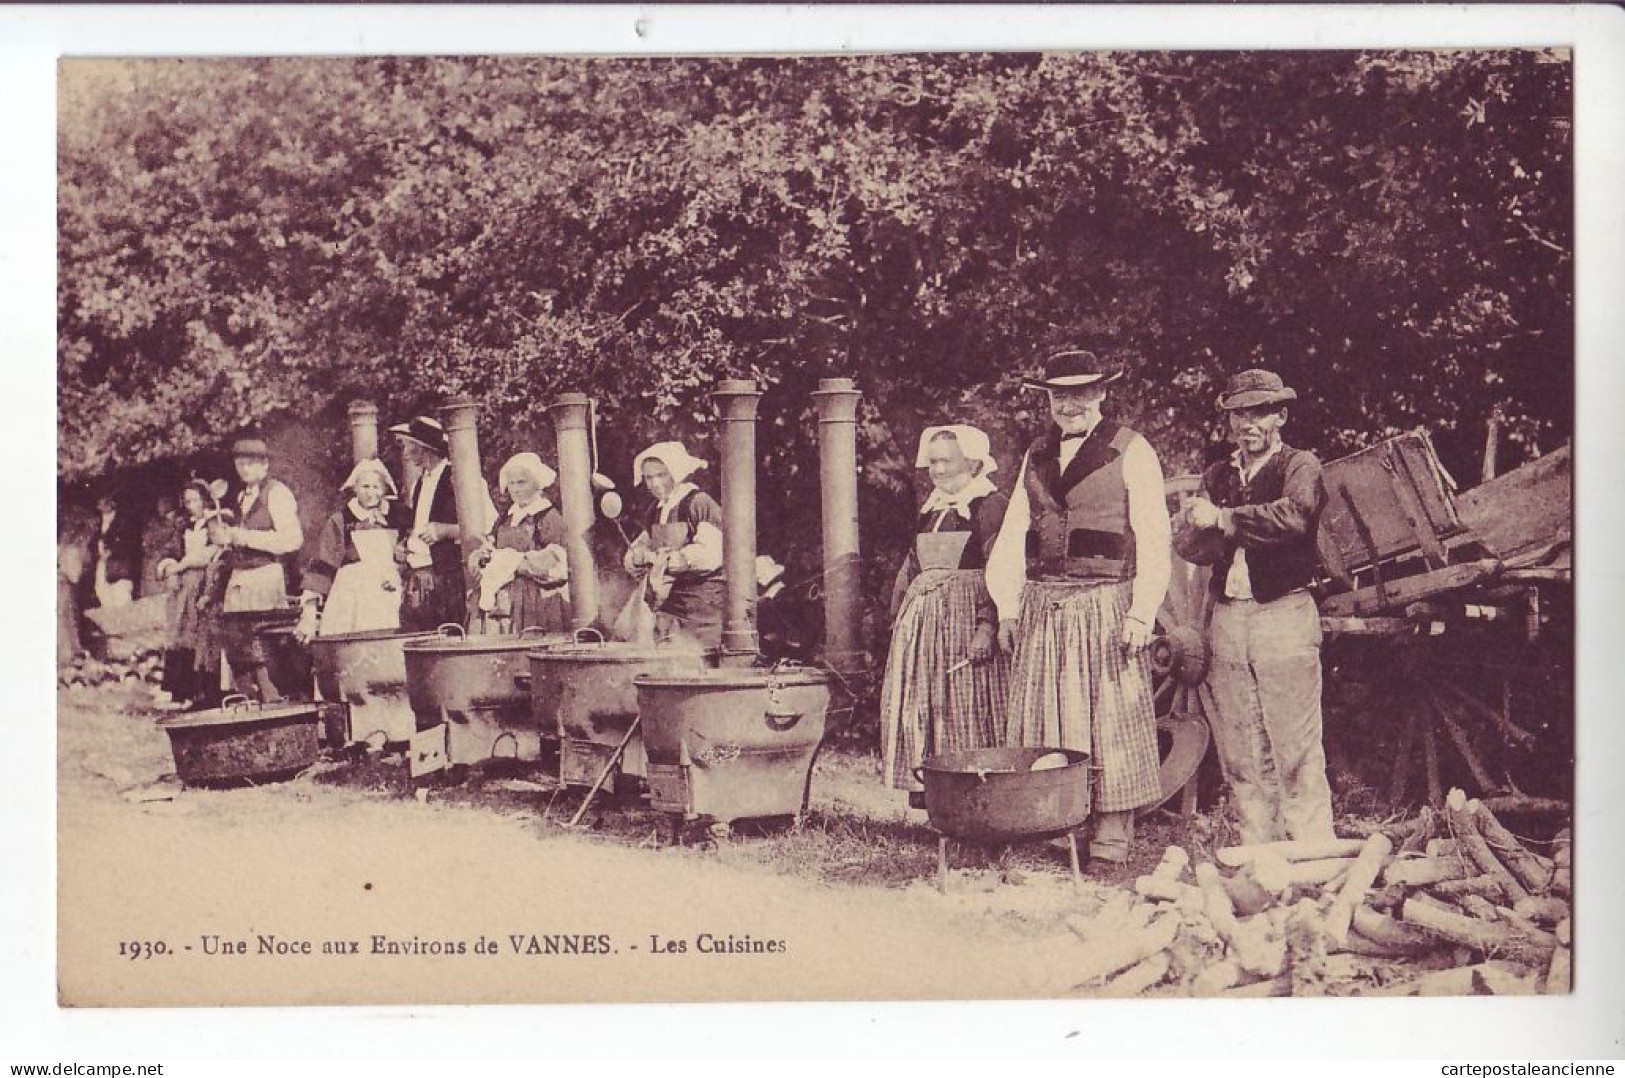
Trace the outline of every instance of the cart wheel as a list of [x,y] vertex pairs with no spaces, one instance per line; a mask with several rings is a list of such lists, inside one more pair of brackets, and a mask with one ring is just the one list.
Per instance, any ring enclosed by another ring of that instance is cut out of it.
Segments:
[[[1196,776],[1209,748],[1210,734],[1197,691],[1206,676],[1209,662],[1207,628],[1213,605],[1209,585],[1212,569],[1195,565],[1173,555],[1168,593],[1158,612],[1149,654],[1158,737],[1160,797],[1139,811],[1143,814],[1157,809],[1183,792],[1182,811],[1194,811]],[[1176,477],[1166,483],[1171,513],[1200,491],[1200,478]]]

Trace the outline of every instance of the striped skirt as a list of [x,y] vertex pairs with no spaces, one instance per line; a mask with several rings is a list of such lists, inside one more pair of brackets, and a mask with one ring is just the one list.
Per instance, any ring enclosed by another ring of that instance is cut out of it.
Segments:
[[1092,805],[1097,812],[1123,811],[1153,802],[1161,790],[1149,658],[1144,650],[1131,657],[1121,645],[1122,623],[1130,603],[1132,584],[1126,581],[1095,584],[1029,582],[1024,590],[1011,667],[1008,744],[1065,748],[1090,752],[1097,777]]
[[915,790],[922,788],[912,771],[929,755],[1001,745],[1008,689],[1008,660],[1000,653],[984,663],[973,663],[949,674],[948,669],[967,658],[976,627],[978,606],[987,599],[981,570],[936,570],[922,572],[910,585],[895,624],[881,692],[880,715],[883,775],[892,788]]

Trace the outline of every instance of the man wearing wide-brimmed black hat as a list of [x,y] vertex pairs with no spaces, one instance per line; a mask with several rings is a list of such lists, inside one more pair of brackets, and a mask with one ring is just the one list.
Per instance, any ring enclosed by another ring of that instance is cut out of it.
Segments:
[[1024,384],[1047,392],[1054,425],[1027,450],[987,570],[988,589],[999,611],[1001,643],[1012,649],[1007,743],[1089,751],[1098,776],[1092,798],[1093,825],[1088,854],[1093,861],[1127,862],[1132,847],[1134,810],[1155,800],[1161,787],[1147,645],[1170,575],[1169,527],[1160,462],[1149,443],[1135,432],[1101,415],[1108,386],[1122,375],[1122,367],[1082,350],[1059,353],[1046,360],[1043,377]]
[[[411,492],[408,502],[412,523],[406,542],[406,567],[403,577],[401,622],[404,629],[432,629],[443,624],[465,624],[468,619],[468,594],[463,565],[460,522],[448,464],[448,441],[442,424],[431,416],[419,416],[388,428],[401,444],[403,489]],[[481,534],[497,515],[486,493],[486,519],[473,524]]]
[[1232,376],[1217,403],[1226,418],[1235,453],[1205,471],[1201,496],[1189,503],[1175,546],[1189,562],[1213,565],[1212,590],[1216,603],[1209,627],[1210,665],[1202,696],[1240,819],[1241,840],[1248,844],[1285,839],[1312,840],[1334,837],[1322,737],[1319,612],[1308,588],[1317,566],[1316,533],[1326,498],[1320,463],[1313,453],[1286,445],[1281,434],[1294,393],[1274,372],[1254,368]]

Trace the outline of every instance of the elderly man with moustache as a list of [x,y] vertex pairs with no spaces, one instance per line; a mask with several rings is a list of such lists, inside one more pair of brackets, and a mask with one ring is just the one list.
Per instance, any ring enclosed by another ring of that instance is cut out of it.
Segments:
[[1047,359],[1043,377],[1024,384],[1047,392],[1054,425],[1027,450],[987,570],[987,587],[998,609],[1000,642],[1012,652],[1007,742],[1089,751],[1098,776],[1092,800],[1094,826],[1088,850],[1091,860],[1122,864],[1131,856],[1135,809],[1155,801],[1161,786],[1147,645],[1170,578],[1170,533],[1160,461],[1149,443],[1135,432],[1101,415],[1107,388],[1123,371],[1086,351],[1066,351]]
[[1316,531],[1327,498],[1320,463],[1313,453],[1286,445],[1281,434],[1294,393],[1274,372],[1252,368],[1232,376],[1216,405],[1225,414],[1235,453],[1205,471],[1201,496],[1189,503],[1175,545],[1186,561],[1215,566],[1211,586],[1216,603],[1209,627],[1211,661],[1201,696],[1213,728],[1223,770],[1234,795],[1244,844],[1284,839],[1315,840],[1333,837],[1331,800],[1322,741],[1320,631],[1318,608],[1308,589],[1317,566]]

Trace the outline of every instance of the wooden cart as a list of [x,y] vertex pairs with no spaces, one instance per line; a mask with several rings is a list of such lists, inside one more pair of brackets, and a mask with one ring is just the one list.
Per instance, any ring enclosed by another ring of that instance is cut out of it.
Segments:
[[[1319,592],[1328,676],[1327,739],[1349,741],[1365,727],[1395,730],[1394,740],[1382,746],[1392,764],[1376,799],[1398,807],[1412,800],[1412,788],[1437,803],[1450,782],[1509,804],[1533,805],[1528,793],[1565,797],[1572,774],[1572,451],[1567,445],[1462,493],[1440,463],[1427,432],[1416,431],[1391,438],[1324,466],[1328,502],[1317,537],[1322,571]],[[1201,713],[1197,686],[1206,672],[1205,626],[1210,610],[1206,570],[1178,561],[1152,655],[1161,725]],[[1177,510],[1200,486],[1193,476],[1169,482],[1170,510]],[[1194,806],[1194,789],[1186,788],[1185,807]],[[1424,786],[1414,782],[1419,757]]]

